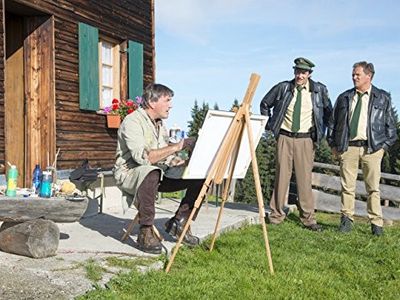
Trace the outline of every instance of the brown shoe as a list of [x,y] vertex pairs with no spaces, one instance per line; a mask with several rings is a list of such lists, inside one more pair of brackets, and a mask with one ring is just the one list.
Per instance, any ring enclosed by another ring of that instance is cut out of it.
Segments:
[[161,242],[160,241],[156,236],[153,231],[153,227],[151,226],[141,225],[140,230],[137,241],[138,245],[138,247],[141,251],[153,254],[161,254],[162,246]]
[[[176,217],[174,217],[170,219],[165,223],[165,231],[176,239],[179,239],[180,236],[183,231],[185,223],[184,220],[179,221]],[[185,245],[193,247],[193,246],[197,246],[199,243],[199,238],[193,235],[192,235],[190,227],[189,228],[186,232],[184,237],[182,241]]]

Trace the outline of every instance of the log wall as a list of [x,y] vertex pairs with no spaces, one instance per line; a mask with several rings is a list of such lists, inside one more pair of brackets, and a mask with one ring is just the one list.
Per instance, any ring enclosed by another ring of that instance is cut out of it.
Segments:
[[[79,167],[84,158],[88,158],[91,166],[109,168],[113,167],[116,144],[116,129],[107,129],[105,116],[93,112],[81,111],[79,107],[78,51],[78,23],[83,22],[98,28],[100,34],[118,41],[132,40],[143,44],[144,50],[144,86],[153,81],[154,71],[153,37],[152,0],[116,0],[112,1],[96,0],[60,0],[56,1],[44,0],[16,0],[15,2],[34,8],[54,17],[55,25],[55,82],[56,104],[56,149],[61,148],[57,165],[58,169],[67,169]],[[2,2],[0,17],[3,25],[0,29],[0,122],[4,123],[4,36],[3,32],[4,26],[4,2]],[[0,127],[0,163],[4,163],[4,126]]]
[[1,24],[0,29],[0,125],[0,140],[0,174],[6,172],[4,171],[5,157],[5,136],[4,127],[5,129],[4,122],[4,64],[5,60],[4,55],[5,57],[4,45],[5,47],[4,40],[4,9],[3,11],[4,4],[4,0],[0,1],[0,20]]

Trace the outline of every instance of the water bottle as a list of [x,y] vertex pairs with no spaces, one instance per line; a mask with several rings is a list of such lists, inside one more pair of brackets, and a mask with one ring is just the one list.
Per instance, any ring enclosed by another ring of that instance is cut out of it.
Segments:
[[42,179],[42,171],[39,165],[40,164],[36,164],[36,165],[33,172],[32,181],[32,188],[35,192],[36,194],[39,193],[41,181]]
[[[178,152],[178,156],[182,159],[184,160],[188,160],[189,158],[189,151],[186,149],[182,149],[182,150]],[[184,140],[185,138],[185,131],[182,130],[180,133],[180,140]]]
[[46,198],[50,198],[52,193],[52,175],[51,171],[46,170],[48,171],[43,171],[41,184],[40,187],[40,191],[39,196],[42,197]]
[[15,165],[11,165],[11,166],[8,171],[7,176],[7,187],[6,196],[13,197],[17,196],[16,195],[17,181],[18,175],[18,171]]

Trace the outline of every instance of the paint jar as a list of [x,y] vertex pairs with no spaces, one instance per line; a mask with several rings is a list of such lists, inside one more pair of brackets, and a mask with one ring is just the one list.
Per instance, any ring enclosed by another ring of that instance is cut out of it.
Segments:
[[16,195],[17,181],[18,175],[18,171],[15,165],[11,165],[11,166],[8,171],[7,176],[7,185],[6,196],[13,197],[17,196]]
[[39,196],[42,197],[46,198],[50,198],[52,194],[52,175],[51,171],[46,170],[48,171],[43,171],[42,179],[40,187],[40,191]]

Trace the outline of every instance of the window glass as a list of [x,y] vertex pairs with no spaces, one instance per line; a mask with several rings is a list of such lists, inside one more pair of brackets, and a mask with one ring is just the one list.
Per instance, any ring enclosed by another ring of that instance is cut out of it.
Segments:
[[114,44],[107,40],[103,40],[101,39],[99,43],[100,59],[99,58],[100,84],[100,108],[104,108],[111,105],[113,98],[119,98],[120,84],[119,80],[120,74],[119,75],[120,70],[119,63],[120,65],[119,52],[119,45],[116,41]]

